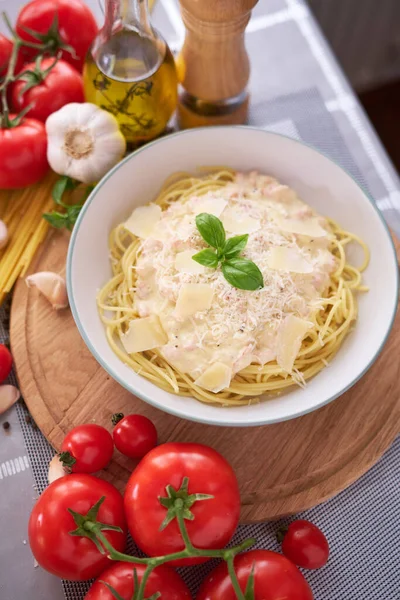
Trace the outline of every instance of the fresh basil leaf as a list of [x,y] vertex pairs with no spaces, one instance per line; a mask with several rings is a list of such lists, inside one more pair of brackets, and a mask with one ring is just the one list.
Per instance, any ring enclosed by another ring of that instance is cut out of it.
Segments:
[[53,187],[52,192],[52,196],[55,203],[64,207],[68,206],[61,202],[65,191],[75,189],[79,184],[79,182],[73,179],[68,176],[61,176],[56,182]]
[[44,213],[43,218],[50,223],[53,227],[58,229],[65,228],[71,231],[78,217],[83,205],[81,204],[75,204],[77,205],[67,206],[66,208],[66,212],[62,213],[54,211],[51,213]]
[[252,291],[253,290],[258,290],[264,286],[263,277],[261,272],[255,263],[249,260],[241,258],[233,258],[222,262],[222,271],[225,278],[232,286],[239,289]]
[[54,211],[51,213],[45,213],[43,214],[43,218],[48,222],[49,222],[52,227],[60,229],[66,227],[67,215],[58,212]]
[[217,268],[219,260],[217,255],[215,251],[209,248],[207,248],[192,256],[192,259],[202,265],[211,268]]
[[240,254],[247,244],[249,236],[247,233],[243,235],[235,236],[230,238],[226,241],[223,249],[223,253],[226,259],[228,259],[236,257]]
[[213,215],[206,213],[202,213],[196,216],[196,225],[198,230],[203,238],[208,244],[217,249],[222,249],[224,245],[226,237],[224,227],[221,221]]

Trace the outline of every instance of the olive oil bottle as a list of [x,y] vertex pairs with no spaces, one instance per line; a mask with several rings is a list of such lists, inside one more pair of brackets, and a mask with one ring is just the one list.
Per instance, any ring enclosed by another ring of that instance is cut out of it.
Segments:
[[149,21],[147,0],[106,0],[106,19],[87,56],[84,68],[84,79],[85,99],[112,113],[118,120],[121,130],[128,142],[135,146],[161,135],[177,105],[177,75],[173,56],[165,41],[151,26]]

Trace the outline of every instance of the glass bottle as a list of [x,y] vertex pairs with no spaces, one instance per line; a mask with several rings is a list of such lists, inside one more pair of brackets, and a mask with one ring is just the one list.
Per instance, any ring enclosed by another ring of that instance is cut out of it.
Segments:
[[174,59],[168,46],[159,33],[152,28],[149,18],[147,0],[105,0],[105,24],[98,34],[86,58],[83,75],[84,79],[85,99],[112,113],[118,120],[122,132],[130,144],[136,145],[154,138],[163,132],[177,105],[177,77]]

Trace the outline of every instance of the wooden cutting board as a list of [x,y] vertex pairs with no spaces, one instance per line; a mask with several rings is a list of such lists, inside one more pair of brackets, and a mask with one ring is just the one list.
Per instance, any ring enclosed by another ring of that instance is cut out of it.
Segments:
[[[52,310],[46,300],[20,280],[14,294],[11,318],[11,343],[19,382],[24,398],[35,421],[50,443],[58,450],[67,431],[77,424],[96,422],[111,430],[111,415],[116,412],[130,413],[138,412],[151,418],[158,428],[160,443],[171,440],[207,443],[220,451],[232,464],[237,474],[241,489],[243,522],[255,522],[295,513],[321,503],[347,487],[369,469],[391,444],[399,430],[400,364],[400,313],[398,313],[390,338],[375,364],[355,386],[341,397],[323,408],[301,418],[274,425],[251,428],[223,428],[198,424],[166,414],[146,404],[121,387],[99,366],[82,341],[69,310],[58,312]],[[31,271],[48,270],[64,273],[68,235],[53,232],[47,239],[31,267]],[[122,490],[135,463],[115,451],[113,461],[102,475]]]

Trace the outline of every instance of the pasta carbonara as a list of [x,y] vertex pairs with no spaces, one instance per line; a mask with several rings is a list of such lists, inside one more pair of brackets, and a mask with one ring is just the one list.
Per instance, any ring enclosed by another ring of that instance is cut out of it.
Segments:
[[[169,179],[153,203],[135,209],[129,218],[114,229],[110,236],[110,253],[113,277],[98,294],[98,305],[110,345],[116,354],[136,372],[167,391],[196,398],[204,402],[232,406],[258,401],[260,395],[275,394],[294,384],[302,386],[332,360],[357,317],[356,292],[365,291],[360,274],[368,265],[368,249],[358,237],[341,229],[339,225],[319,215],[299,198],[294,191],[272,177],[254,172],[242,173],[223,168],[198,176],[180,172]],[[241,257],[256,263],[265,285],[254,291],[238,289],[226,280],[220,266],[211,268],[192,259],[195,254],[208,247],[196,226],[196,216],[202,213],[215,216],[222,222],[227,237],[249,234]],[[365,251],[365,263],[359,269],[346,262],[346,244],[356,241]]]

